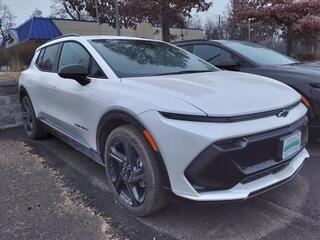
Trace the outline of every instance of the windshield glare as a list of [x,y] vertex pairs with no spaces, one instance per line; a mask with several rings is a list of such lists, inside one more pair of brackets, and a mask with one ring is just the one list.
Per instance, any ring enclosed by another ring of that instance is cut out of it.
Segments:
[[299,62],[289,57],[272,50],[259,45],[250,43],[230,42],[224,42],[223,44],[229,48],[237,52],[250,60],[255,63],[259,65],[287,65],[299,63]]
[[204,61],[185,51],[162,42],[149,41],[145,40],[128,40],[100,39],[98,40],[91,40],[91,43],[109,65],[118,77],[122,78],[131,77],[153,76],[160,75],[185,73],[200,72],[217,71],[217,69]]

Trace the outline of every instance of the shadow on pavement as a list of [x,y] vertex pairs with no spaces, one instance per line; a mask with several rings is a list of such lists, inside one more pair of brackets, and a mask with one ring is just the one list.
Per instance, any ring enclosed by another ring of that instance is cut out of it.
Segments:
[[320,190],[318,186],[320,179],[320,153],[318,144],[310,147],[313,156],[307,161],[299,174],[290,182],[276,189],[255,198],[245,201],[233,203],[205,204],[196,203],[172,197],[170,203],[167,208],[152,216],[138,219],[130,215],[124,210],[114,203],[104,182],[104,169],[86,157],[55,138],[34,142],[27,140],[20,129],[14,129],[18,141],[26,141],[32,148],[33,153],[38,155],[45,159],[45,164],[59,172],[69,188],[79,192],[81,196],[87,204],[95,208],[99,214],[110,220],[114,227],[125,233],[132,239],[170,239],[174,238],[181,239],[300,239],[319,239],[320,225]]

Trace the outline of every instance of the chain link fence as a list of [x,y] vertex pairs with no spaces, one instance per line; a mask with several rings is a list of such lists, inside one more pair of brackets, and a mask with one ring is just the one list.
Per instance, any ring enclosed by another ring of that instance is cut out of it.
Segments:
[[[72,20],[68,19],[68,14],[61,9],[53,8],[50,6],[59,6],[59,0],[0,0],[0,25],[1,23],[1,6],[6,5],[10,8],[12,15],[17,16],[14,20],[14,27],[6,29],[2,28],[6,34],[0,37],[0,72],[20,72],[29,66],[33,55],[36,49],[50,39],[66,34],[75,33],[81,35],[99,35],[100,33],[104,35],[116,35],[116,30],[107,24],[103,23],[99,24],[91,17],[84,17],[82,21]],[[138,23],[135,28],[121,28],[121,35],[126,36],[150,38],[160,40],[162,37],[162,30],[160,26],[154,26],[148,23]],[[198,38],[203,38],[203,29],[194,28],[190,29],[171,28],[170,31],[172,41],[186,40]],[[49,17],[47,20],[43,19],[36,23],[33,21],[28,21],[33,17]],[[60,7],[62,6],[60,1]]]
[[[51,3],[45,0],[0,0],[0,48],[0,80],[10,80],[17,77],[19,74],[11,74],[14,72],[20,72],[28,67],[36,48],[40,46],[43,42],[35,41],[19,41],[19,37],[15,29],[18,26],[22,24],[32,17],[32,14],[37,14],[40,16],[48,13],[42,13],[39,9],[43,9],[43,6],[46,6],[47,10],[50,11],[50,5],[44,3]],[[27,34],[25,30],[22,34]],[[22,36],[23,39],[26,36]]]
[[[39,40],[31,39],[23,40],[19,39],[19,35],[15,29],[6,32],[4,25],[3,16],[1,5],[8,5],[13,16],[17,16],[13,20],[13,26],[20,26],[33,16],[50,16],[52,10],[50,6],[53,4],[53,0],[0,0],[0,28],[7,33],[3,36],[0,35],[0,81],[5,72],[20,72],[27,68],[30,63],[35,50],[48,40]],[[189,27],[205,29],[205,38],[210,39],[223,39],[232,40],[227,28],[227,17],[222,15],[215,14],[213,15],[208,13],[206,17],[199,20],[194,19]],[[293,56],[302,60],[320,60],[320,41],[309,43],[295,43]],[[276,38],[259,43],[265,46],[269,47],[281,52],[285,53],[286,45],[284,40]],[[98,34],[96,24],[91,22],[91,24],[84,23],[75,28],[84,28],[90,34]],[[73,29],[67,26],[67,23],[62,23],[58,26],[61,30],[61,34],[73,33]],[[147,30],[152,33],[148,35],[151,38],[156,38],[161,36],[161,28]],[[250,39],[249,30],[250,26],[248,24],[248,30],[245,30],[240,40],[248,41]],[[132,29],[123,30],[123,35],[133,36],[135,34]],[[146,30],[141,28],[134,31],[140,31],[140,34],[145,34]],[[184,35],[179,31],[173,30],[177,36]],[[197,34],[201,37],[203,36],[202,30],[198,30]],[[102,34],[109,34],[108,29]],[[24,31],[31,27],[26,25]],[[194,34],[188,33],[191,37],[198,38],[190,35]],[[150,26],[145,27],[150,29]]]

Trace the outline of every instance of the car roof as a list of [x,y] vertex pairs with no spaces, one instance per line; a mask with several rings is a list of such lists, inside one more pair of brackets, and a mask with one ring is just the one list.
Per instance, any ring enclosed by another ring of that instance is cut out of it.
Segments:
[[80,39],[89,41],[90,40],[142,40],[146,41],[161,42],[158,40],[150,39],[134,37],[118,36],[97,35],[82,36],[75,34],[67,34],[69,35],[64,35],[57,38],[51,40],[39,47],[36,51],[37,51],[45,47],[56,44],[62,42],[73,40],[80,40]]
[[175,45],[179,45],[190,44],[198,42],[205,42],[203,43],[207,42],[208,44],[208,42],[221,44],[224,45],[222,44],[230,42],[243,43],[250,43],[245,41],[229,40],[211,40],[199,39],[195,39],[193,40],[189,40],[179,41],[174,43]]

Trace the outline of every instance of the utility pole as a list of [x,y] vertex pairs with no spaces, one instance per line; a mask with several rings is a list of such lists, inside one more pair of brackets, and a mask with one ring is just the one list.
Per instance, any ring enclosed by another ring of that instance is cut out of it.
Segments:
[[164,41],[165,37],[164,29],[163,18],[163,7],[164,6],[160,5],[160,13],[161,23],[161,27],[162,41]]
[[121,35],[120,30],[120,20],[119,9],[118,0],[113,0],[115,1],[115,5],[116,19],[116,24],[117,36],[120,36]]
[[165,38],[163,28],[163,8],[161,4],[160,7],[160,16],[161,22],[160,26],[161,30],[161,35],[162,39],[160,40],[164,41]]
[[220,40],[222,39],[221,34],[221,16],[219,13],[219,25],[218,30],[219,28],[219,35],[218,33],[219,37],[219,41]]
[[101,30],[100,26],[101,28],[100,21],[99,13],[98,4],[98,0],[95,0],[96,17],[97,21],[97,29],[98,35],[101,35]]
[[251,18],[249,18],[248,31],[248,41],[251,42]]

